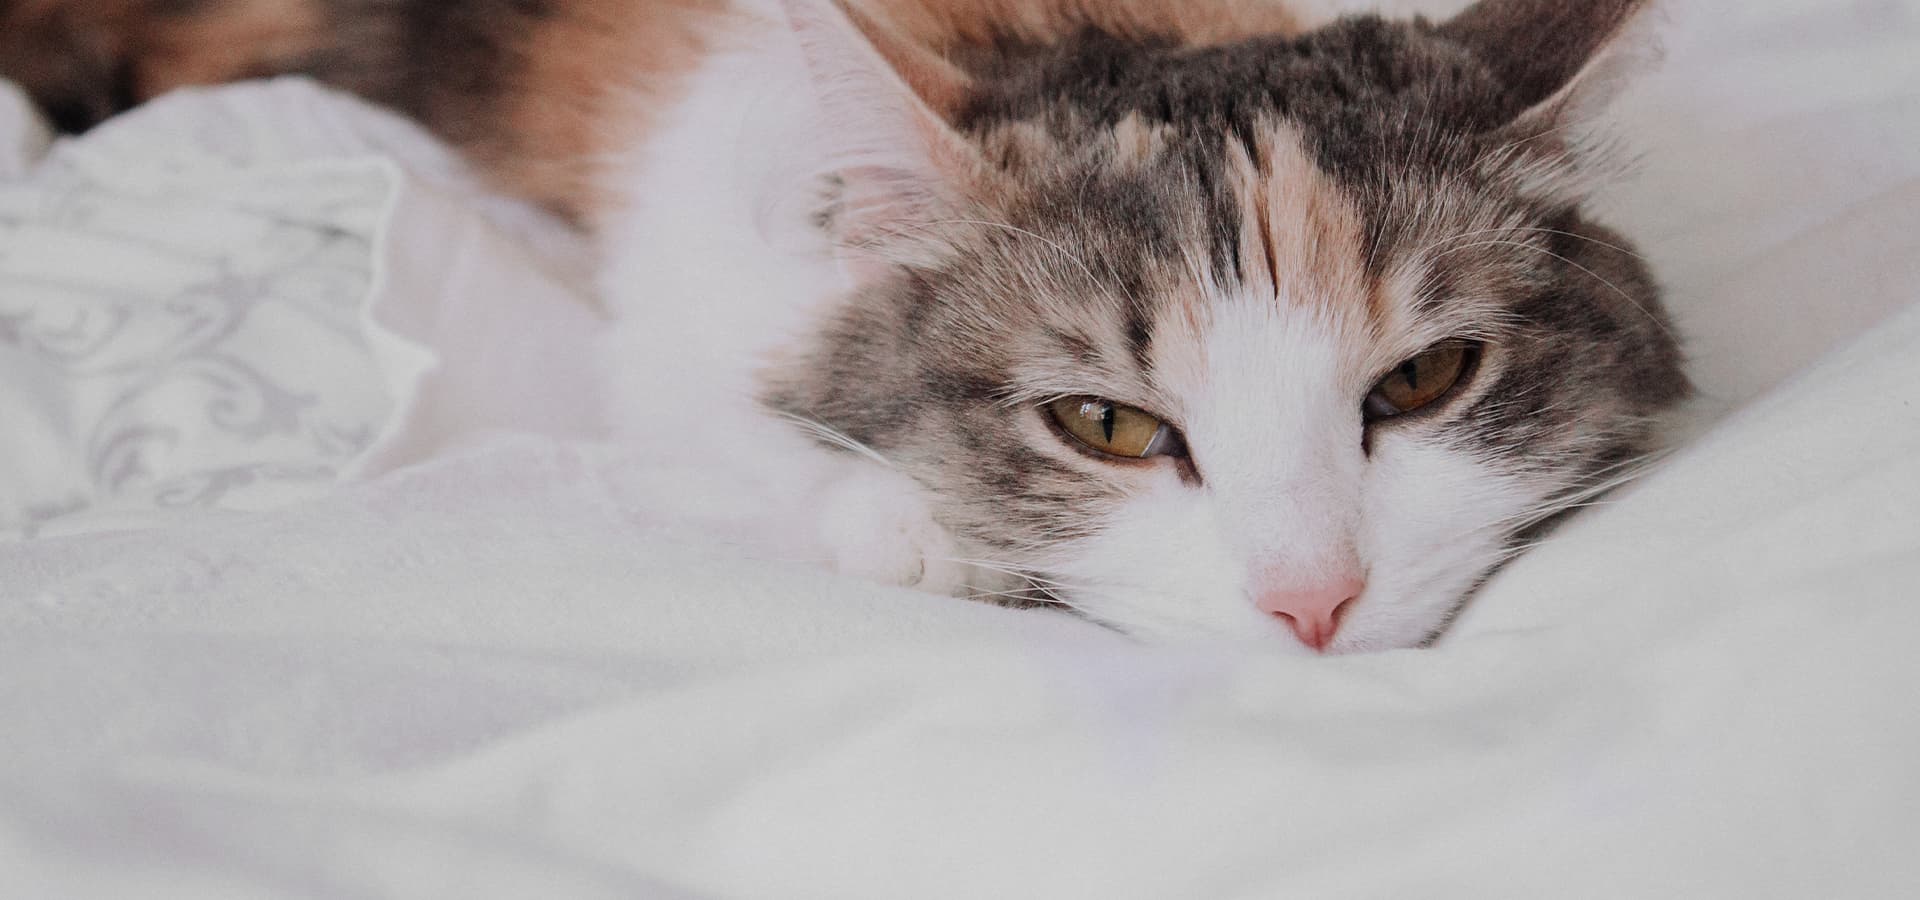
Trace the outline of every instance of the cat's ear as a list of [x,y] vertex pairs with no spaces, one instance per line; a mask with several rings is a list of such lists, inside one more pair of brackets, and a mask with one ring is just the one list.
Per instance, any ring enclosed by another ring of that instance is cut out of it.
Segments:
[[1493,70],[1519,104],[1519,113],[1506,125],[1515,132],[1545,134],[1575,126],[1599,116],[1637,72],[1650,68],[1659,51],[1654,35],[1654,0],[1481,0],[1439,27],[1440,34],[1467,47]]
[[986,171],[980,152],[948,123],[972,89],[967,76],[952,64],[916,44],[882,22],[834,0],[783,0],[785,11],[802,48],[823,113],[822,135],[831,168],[843,186],[833,223],[845,260],[858,276],[870,271],[873,260],[913,254],[914,248],[928,246],[924,234],[932,224],[951,216],[956,204]]

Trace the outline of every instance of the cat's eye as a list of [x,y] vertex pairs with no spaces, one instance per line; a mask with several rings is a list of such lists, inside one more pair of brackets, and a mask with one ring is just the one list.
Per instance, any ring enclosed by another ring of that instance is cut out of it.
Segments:
[[1141,459],[1178,454],[1183,447],[1179,432],[1160,419],[1140,409],[1092,397],[1077,396],[1055,400],[1046,406],[1046,412],[1067,436],[1099,453],[1122,458]]
[[1447,342],[1433,347],[1402,363],[1389,372],[1377,383],[1365,402],[1364,410],[1368,420],[1373,421],[1403,415],[1429,406],[1445,396],[1471,373],[1478,360],[1479,346],[1462,342]]

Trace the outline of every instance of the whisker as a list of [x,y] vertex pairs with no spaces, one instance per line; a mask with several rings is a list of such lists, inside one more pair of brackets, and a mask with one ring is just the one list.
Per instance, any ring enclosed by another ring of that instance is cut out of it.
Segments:
[[780,417],[800,426],[826,442],[857,454],[890,469],[897,468],[892,462],[870,446],[847,435],[841,431],[823,423],[808,417],[788,412],[779,412]]
[[1084,591],[1086,586],[1073,584],[1043,576],[1026,568],[990,561],[974,560],[959,558],[941,558],[941,561],[976,567],[1022,579],[1037,586],[1062,590]]
[[1580,271],[1598,281],[1630,304],[1671,339],[1678,341],[1678,336],[1674,334],[1663,321],[1632,296],[1612,282],[1573,260],[1547,249],[1518,241],[1489,240],[1451,249],[1439,255],[1443,256],[1482,246],[1513,246],[1550,256]]
[[1412,255],[1416,257],[1422,257],[1434,250],[1455,242],[1486,234],[1545,234],[1562,236],[1584,241],[1628,255],[1644,262],[1650,261],[1644,255],[1626,247],[1593,237],[1559,229],[1522,225],[1511,225],[1478,229],[1447,236],[1434,241]]

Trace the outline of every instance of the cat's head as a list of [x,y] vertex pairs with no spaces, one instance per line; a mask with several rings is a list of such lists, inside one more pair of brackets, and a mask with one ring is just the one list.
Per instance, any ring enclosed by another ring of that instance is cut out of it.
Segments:
[[1581,127],[1607,95],[1646,18],[1641,0],[1486,0],[1444,24],[1347,18],[1305,33],[1184,36],[1175,28],[1084,27],[1043,38],[1010,33],[936,48],[872,16],[814,0],[788,0],[837,142],[837,201],[826,218],[858,287],[798,365],[780,372],[771,402],[866,443],[930,490],[940,519],[974,554],[1021,573],[1090,618],[1145,637],[1255,637],[1337,651],[1410,646],[1428,640],[1535,523],[1649,448],[1654,417],[1686,394],[1679,353],[1648,272],[1622,237],[1586,219],[1580,207],[1601,165]]

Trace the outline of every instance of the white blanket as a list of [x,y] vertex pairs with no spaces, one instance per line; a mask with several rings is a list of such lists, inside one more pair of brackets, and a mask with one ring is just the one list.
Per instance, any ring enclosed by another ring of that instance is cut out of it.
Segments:
[[[745,562],[649,513],[656,472],[590,438],[591,380],[575,350],[595,319],[570,287],[571,247],[537,218],[479,200],[456,166],[403,125],[293,81],[170,98],[72,146],[0,193],[0,518],[40,540],[0,546],[0,897],[1903,897],[1920,888],[1920,653],[1920,389],[1920,3],[1807,1],[1676,9],[1671,63],[1627,105],[1625,127],[1649,153],[1644,172],[1610,199],[1669,281],[1709,395],[1683,430],[1696,434],[1662,471],[1596,508],[1502,575],[1438,649],[1319,661],[1216,648],[1145,649],[1077,620],[868,587],[793,565]],[[48,281],[131,290],[123,333],[167,336],[165,300],[221,270],[207,258],[266,259],[307,235],[361,248],[316,258],[331,290],[264,290],[243,318],[277,314],[273,335],[334,336],[297,353],[225,331],[207,353],[241,359],[308,403],[257,439],[231,426],[258,409],[207,393],[140,394],[165,354],[81,378],[42,351],[65,336]],[[141,419],[177,431],[129,468],[78,464],[118,395],[150,397]],[[71,216],[177,208],[167,227],[106,230],[114,245],[69,243]],[[226,492],[156,512],[163,487],[214,469],[255,476]],[[117,277],[138,254],[190,258],[167,279]],[[18,119],[0,114],[0,155],[40,146]],[[324,422],[365,435],[328,457]],[[274,238],[249,214],[265,196],[276,214]],[[115,180],[141,157],[175,169]],[[30,255],[10,227],[42,236]]]

